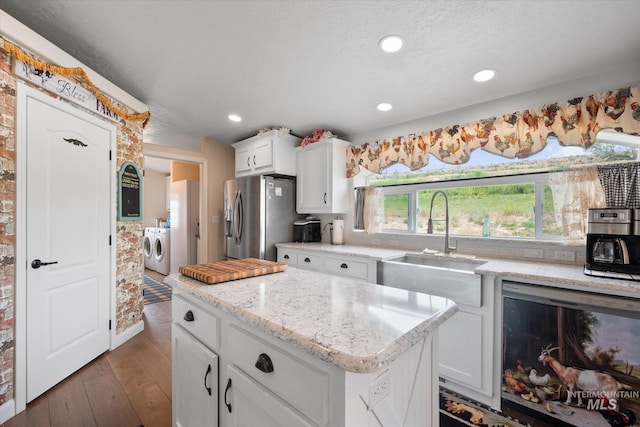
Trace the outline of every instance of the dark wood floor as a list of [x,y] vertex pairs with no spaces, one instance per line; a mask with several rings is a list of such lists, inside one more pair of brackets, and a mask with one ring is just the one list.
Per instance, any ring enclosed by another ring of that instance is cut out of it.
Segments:
[[102,427],[162,427],[171,425],[171,300],[144,306],[144,331],[113,351],[104,354],[29,404],[26,410],[2,425],[8,427],[87,427],[91,426]]

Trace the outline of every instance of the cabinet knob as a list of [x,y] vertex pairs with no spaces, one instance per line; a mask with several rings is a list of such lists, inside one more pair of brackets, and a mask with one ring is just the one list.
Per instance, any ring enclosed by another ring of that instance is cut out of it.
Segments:
[[310,263],[310,260],[307,256],[304,260],[304,262],[309,263]]
[[183,318],[184,320],[188,322],[192,322],[195,320],[193,312],[190,310],[188,310],[185,314]]
[[348,265],[346,263],[342,263],[340,267],[340,268],[344,269],[348,269]]
[[290,258],[288,254],[285,254],[283,258],[285,259],[289,259]]
[[259,370],[265,373],[270,373],[274,371],[273,363],[268,355],[264,353],[263,353],[261,354],[260,354],[255,364],[255,367]]

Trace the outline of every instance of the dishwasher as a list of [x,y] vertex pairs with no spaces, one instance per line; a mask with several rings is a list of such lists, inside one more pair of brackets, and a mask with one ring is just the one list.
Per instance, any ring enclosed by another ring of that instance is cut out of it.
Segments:
[[502,382],[501,404],[503,408],[512,408],[554,426],[563,425],[586,427],[634,425],[640,413],[640,299],[615,296],[504,281],[502,303]]

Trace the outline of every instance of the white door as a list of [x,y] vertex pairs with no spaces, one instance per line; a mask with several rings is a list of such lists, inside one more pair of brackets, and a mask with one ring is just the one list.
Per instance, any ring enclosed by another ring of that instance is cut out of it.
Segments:
[[108,349],[109,337],[110,215],[110,146],[115,130],[113,126],[34,91],[29,91],[26,101],[26,245],[27,265],[26,281],[27,401],[32,400]]

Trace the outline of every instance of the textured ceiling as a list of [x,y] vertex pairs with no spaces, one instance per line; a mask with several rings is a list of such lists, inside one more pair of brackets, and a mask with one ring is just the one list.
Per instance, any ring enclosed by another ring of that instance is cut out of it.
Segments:
[[[199,150],[201,136],[228,144],[255,134],[263,126],[285,126],[303,137],[319,126],[342,136],[355,134],[605,72],[614,65],[618,67],[640,61],[640,0],[576,1],[356,1],[150,1],[0,0],[0,8],[149,106],[153,117],[145,132],[145,141],[190,149]],[[384,54],[376,48],[380,38],[389,33],[401,34],[407,41],[406,49],[396,54]],[[472,73],[488,66],[499,72],[495,80],[481,85],[471,81]],[[378,112],[374,107],[380,102],[389,102],[395,107],[389,113]],[[240,123],[229,122],[227,115],[234,112],[245,119]]]

